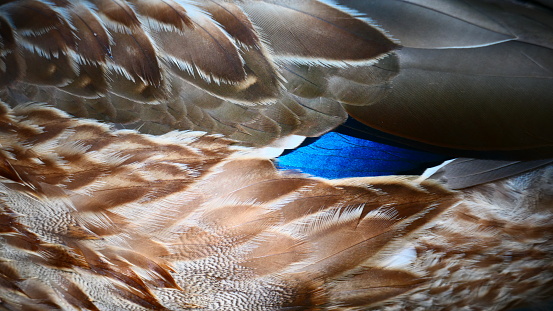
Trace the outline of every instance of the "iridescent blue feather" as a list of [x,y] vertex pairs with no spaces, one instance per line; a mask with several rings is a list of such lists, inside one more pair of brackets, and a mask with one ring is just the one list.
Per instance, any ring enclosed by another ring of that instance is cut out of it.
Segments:
[[402,174],[420,174],[428,167],[436,165],[449,158],[443,155],[410,149],[401,148],[354,137],[335,132],[331,132],[324,135],[312,143],[292,151],[280,157],[277,162],[278,168],[298,170],[315,176],[327,178],[339,178],[369,176],[378,176]]

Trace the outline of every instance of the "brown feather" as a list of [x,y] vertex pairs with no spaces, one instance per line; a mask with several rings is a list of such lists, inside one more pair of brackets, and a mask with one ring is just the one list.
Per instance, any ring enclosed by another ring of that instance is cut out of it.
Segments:
[[[46,4],[38,1],[24,0],[7,5],[1,17],[10,22],[2,29],[5,42],[2,53],[6,66],[3,85],[10,84],[2,93],[2,98],[13,105],[34,101],[46,101],[79,117],[91,117],[140,129],[147,133],[165,133],[175,129],[203,130],[260,146],[276,142],[281,143],[293,135],[317,136],[337,126],[345,120],[346,114],[340,102],[360,104],[367,99],[379,95],[388,83],[388,77],[375,88],[376,95],[367,95],[357,92],[365,83],[359,78],[372,76],[377,69],[369,64],[387,55],[398,46],[372,25],[337,8],[314,0],[290,6],[286,2],[240,1],[198,1],[182,3],[178,1],[123,1],[97,0],[88,5],[63,1]],[[277,32],[297,32],[304,42],[285,42]],[[288,12],[293,20],[275,19],[276,23],[267,26],[266,20]],[[315,44],[322,38],[329,43],[347,38],[352,46],[332,44]],[[26,18],[30,7],[43,17],[37,21]],[[306,91],[305,83],[314,87],[314,91]],[[317,72],[324,72],[324,78],[316,79]],[[308,60],[308,64],[300,65],[298,59]],[[312,74],[304,68],[317,68]],[[309,22],[310,26],[301,25],[303,21]],[[54,27],[59,30],[42,31]],[[14,35],[25,40],[16,41]],[[329,35],[318,36],[322,31]]]
[[[551,214],[551,167],[544,167],[521,176],[453,193],[435,182],[403,177],[362,178],[328,181],[276,170],[270,160],[255,154],[259,150],[233,146],[234,141],[195,132],[171,133],[156,137],[129,131],[118,131],[93,121],[75,119],[56,109],[30,104],[13,110],[4,106],[0,118],[9,135],[1,135],[2,157],[19,176],[23,173],[39,187],[15,188],[9,186],[22,183],[13,173],[1,177],[0,218],[0,291],[3,307],[10,309],[31,305],[40,310],[57,306],[65,310],[74,307],[102,310],[214,308],[222,306],[241,309],[335,309],[392,307],[407,309],[448,306],[452,311],[469,305],[502,308],[545,292],[553,275],[548,258],[553,252],[550,241],[553,224]],[[84,182],[73,181],[91,171],[100,172]],[[30,128],[39,133],[30,136]]]
[[[263,34],[267,36],[276,55],[299,60],[305,59],[315,61],[368,61],[382,57],[398,47],[377,29],[358,19],[353,19],[347,14],[331,6],[318,1],[280,1],[244,1],[243,8],[251,17],[254,23],[262,28]],[[340,42],[349,48],[344,50],[336,42]]]
[[91,62],[105,62],[107,58],[112,56],[110,48],[110,38],[108,33],[102,23],[87,7],[82,4],[73,4],[71,12],[72,13],[71,20],[75,28],[78,29],[78,35],[75,37],[76,41],[76,52],[82,57]]
[[20,56],[18,56],[15,52],[17,45],[15,40],[13,31],[5,18],[0,18],[0,34],[2,55],[0,57],[0,69],[2,74],[0,76],[0,86],[4,86],[7,85],[15,80],[20,79],[23,73],[23,62]]
[[465,157],[492,157],[510,160],[551,159],[552,133],[550,118],[553,114],[551,102],[553,91],[550,87],[553,67],[552,33],[553,25],[550,10],[529,3],[521,4],[514,1],[409,1],[405,0],[389,1],[354,1],[348,0],[343,3],[367,14],[405,46],[398,53],[400,72],[389,85],[393,90],[370,106],[345,106],[349,114],[370,127],[395,136],[393,140],[433,151],[437,150],[458,156],[463,151],[473,151]]
[[98,0],[94,3],[101,15],[102,15],[112,22],[119,24],[127,28],[135,28],[140,26],[140,22],[134,11],[128,5],[126,1],[122,0]]
[[195,26],[193,22],[188,15],[186,9],[177,3],[171,0],[161,1],[133,0],[132,2],[137,11],[142,15],[146,16],[160,23],[169,25],[181,31],[187,27],[194,28]]

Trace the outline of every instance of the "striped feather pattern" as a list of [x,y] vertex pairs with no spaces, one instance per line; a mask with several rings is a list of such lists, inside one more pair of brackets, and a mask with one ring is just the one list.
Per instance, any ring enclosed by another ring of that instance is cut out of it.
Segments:
[[78,117],[91,117],[155,135],[175,130],[197,130],[221,134],[254,146],[272,145],[293,147],[298,137],[315,137],[327,132],[344,122],[348,114],[365,125],[362,132],[400,144],[456,156],[492,158],[506,160],[528,160],[550,158],[553,154],[550,99],[553,95],[550,85],[553,54],[553,11],[529,1],[479,0],[456,1],[442,0],[429,2],[410,0],[339,1],[355,11],[333,1],[243,0],[85,0],[73,1],[17,0],[0,4],[1,39],[0,98],[13,106],[31,101],[47,102]]
[[0,212],[0,307],[9,310],[122,310],[238,310],[323,310],[440,308],[444,310],[460,310],[470,302],[477,309],[500,310],[548,290],[553,276],[549,259],[553,251],[550,242],[553,225],[551,214],[551,166],[523,176],[454,193],[431,181],[418,181],[405,177],[358,178],[328,181],[278,171],[260,150],[236,146],[228,139],[196,132],[170,133],[156,137],[125,130],[115,130],[94,121],[75,119],[54,108],[31,104],[13,110],[3,105],[0,120],[2,154]]
[[[374,18],[375,22],[332,1],[302,0],[16,0],[0,2],[0,100],[0,157],[0,310],[504,310],[549,299],[552,290],[553,178],[550,109],[553,13],[546,6],[501,0],[385,0],[343,1]],[[349,114],[361,121],[345,124],[362,138],[373,134],[385,141],[458,155],[498,158],[510,161],[458,160],[436,172],[439,181],[413,176],[387,176],[327,180],[274,168],[274,157],[285,148],[296,145],[306,136],[319,136],[344,122]]]
[[[264,145],[289,135],[315,136],[330,130],[345,120],[346,114],[340,102],[363,104],[366,99],[381,93],[388,80],[394,75],[394,69],[389,73],[371,64],[391,53],[398,46],[377,28],[340,10],[336,6],[317,1],[218,1],[134,0],[63,1],[19,0],[0,5],[0,23],[4,25],[2,33],[2,87],[6,86],[2,98],[13,105],[30,101],[46,101],[78,117],[92,117],[137,128],[146,133],[157,134],[176,129],[202,130],[258,145]],[[353,96],[358,87],[375,85],[374,95]],[[347,40],[355,49],[336,46],[336,40]],[[377,75],[379,80],[363,78]],[[324,77],[337,79],[326,82]],[[326,44],[319,44],[323,37]]]

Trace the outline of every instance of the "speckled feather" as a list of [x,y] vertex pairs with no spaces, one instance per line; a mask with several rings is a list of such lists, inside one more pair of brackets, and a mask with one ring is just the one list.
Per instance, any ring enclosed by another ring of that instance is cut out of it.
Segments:
[[[64,1],[17,0],[0,3],[0,95],[9,105],[0,104],[0,310],[507,310],[521,303],[535,304],[550,297],[552,285],[553,166],[533,166],[532,171],[505,179],[478,177],[479,171],[468,171],[476,181],[455,192],[439,181],[410,176],[339,179],[330,181],[275,169],[272,160],[280,149],[306,136],[317,136],[339,125],[350,113],[370,126],[392,124],[391,131],[400,140],[414,137],[402,135],[404,115],[420,121],[446,106],[455,107],[459,100],[482,103],[494,122],[481,123],[474,145],[467,144],[471,131],[446,147],[480,151],[487,140],[493,152],[542,160],[552,154],[548,99],[549,37],[547,31],[552,15],[542,7],[526,6],[509,1],[441,1],[433,10],[412,0],[349,2],[361,11],[371,12],[385,29],[330,1],[238,1],[122,0]],[[432,123],[420,123],[418,143],[444,147],[441,140],[461,128],[452,125],[482,120],[459,108]],[[447,38],[448,48],[436,44],[435,39],[406,35],[390,24],[390,7],[442,25],[464,25],[439,28],[422,22],[407,30],[426,28],[458,34]],[[482,55],[480,47],[522,57],[496,68],[494,54]],[[471,61],[442,63],[442,53],[469,61],[474,56],[492,68],[466,65]],[[458,183],[459,175],[451,165],[442,171],[444,178]],[[521,103],[530,103],[541,109],[524,109],[524,119],[516,112]],[[433,139],[423,133],[441,124]],[[514,19],[505,18],[524,7],[523,14]],[[521,80],[527,86],[508,94]],[[465,36],[461,29],[477,32],[480,36]],[[506,139],[495,140],[498,130]],[[504,106],[488,105],[498,99]],[[412,79],[413,72],[419,72],[421,79]],[[142,132],[120,129],[133,126]],[[388,108],[398,112],[389,117]]]
[[431,181],[419,181],[405,177],[360,178],[329,181],[278,171],[260,150],[236,146],[226,138],[194,132],[174,132],[159,136],[150,136],[127,130],[115,130],[95,121],[74,119],[61,111],[37,104],[10,109],[2,105],[0,129],[1,158],[0,239],[0,307],[9,310],[85,310],[216,310],[348,310],[365,309],[400,310],[432,307],[445,310],[460,310],[470,304],[473,309],[501,310],[550,289],[553,274],[551,268],[553,220],[551,213],[552,167],[547,167],[522,176],[454,193]]

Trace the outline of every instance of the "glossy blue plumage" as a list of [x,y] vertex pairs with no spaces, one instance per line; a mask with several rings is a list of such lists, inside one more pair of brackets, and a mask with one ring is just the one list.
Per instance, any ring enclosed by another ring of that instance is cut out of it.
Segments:
[[[553,284],[553,0],[82,0],[74,1],[12,0],[0,2],[0,310],[84,310],[107,311],[132,310],[289,310],[394,310],[501,311],[552,300]],[[438,171],[415,176],[451,157]]]
[[327,178],[339,178],[369,176],[377,176],[401,174],[421,174],[428,166],[433,166],[449,158],[443,155],[392,146],[362,139],[335,132],[330,132],[308,145],[299,148],[279,158],[277,163],[279,168],[299,170],[315,176]]

